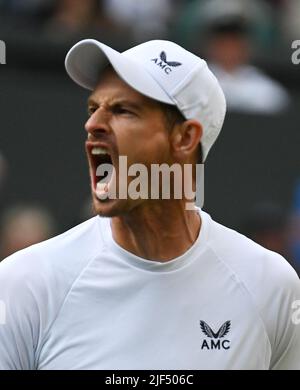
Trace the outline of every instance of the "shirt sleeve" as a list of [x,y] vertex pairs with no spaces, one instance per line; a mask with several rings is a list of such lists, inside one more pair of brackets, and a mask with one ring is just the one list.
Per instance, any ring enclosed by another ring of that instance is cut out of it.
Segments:
[[36,292],[31,284],[28,271],[21,262],[25,262],[21,251],[19,253],[8,258],[0,263],[0,370],[27,370],[34,369],[35,365],[35,350],[38,340],[39,318],[39,312],[36,299]]
[[274,294],[273,300],[277,302],[278,314],[274,316],[274,323],[277,323],[277,327],[275,342],[273,347],[271,363],[270,369],[277,370],[300,370],[300,280],[292,268],[290,268],[289,273],[284,275],[283,279]]

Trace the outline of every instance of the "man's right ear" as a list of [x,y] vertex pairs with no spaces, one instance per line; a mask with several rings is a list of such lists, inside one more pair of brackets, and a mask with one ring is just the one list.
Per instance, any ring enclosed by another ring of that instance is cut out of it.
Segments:
[[173,155],[179,160],[186,160],[191,154],[192,156],[194,152],[198,147],[201,140],[203,131],[201,125],[198,121],[191,119],[179,124],[175,125],[171,135],[171,143]]

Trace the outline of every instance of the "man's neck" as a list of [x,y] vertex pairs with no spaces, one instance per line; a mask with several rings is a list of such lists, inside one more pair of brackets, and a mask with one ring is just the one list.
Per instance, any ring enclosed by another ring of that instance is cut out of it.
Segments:
[[201,226],[201,219],[197,210],[185,210],[184,203],[179,201],[170,202],[162,201],[161,202],[138,207],[129,213],[125,215],[112,218],[111,226],[113,237],[117,244],[126,250],[142,258],[163,262],[171,260],[184,254],[193,244],[198,237]]

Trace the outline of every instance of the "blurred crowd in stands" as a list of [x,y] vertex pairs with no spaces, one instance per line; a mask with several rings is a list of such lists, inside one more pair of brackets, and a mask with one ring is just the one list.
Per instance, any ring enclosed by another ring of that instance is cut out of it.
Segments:
[[25,248],[31,245],[48,239],[54,235],[55,231],[55,223],[50,213],[42,207],[34,205],[23,205],[15,205],[7,209],[2,216],[0,230],[0,256],[2,260],[17,251]]
[[[155,0],[147,1],[123,0],[0,0],[0,12],[7,17],[13,16],[17,23],[27,24],[34,29],[54,34],[59,39],[67,39],[68,34],[95,32],[94,30],[103,27],[112,26],[115,32],[120,28],[133,33],[138,41],[155,37],[167,36],[177,30],[176,33],[185,35],[184,40],[193,40],[193,34],[187,34],[188,29],[194,33],[198,30],[202,29],[222,15],[230,15],[238,13],[247,19],[251,26],[251,33],[255,35],[263,45],[275,44],[279,39],[294,39],[299,33],[299,0],[177,0]],[[64,36],[58,36],[62,31]]]
[[[1,22],[5,24],[5,19],[11,28],[32,30],[36,33],[47,35],[57,41],[67,40],[73,36],[101,35],[105,31],[121,36],[125,33],[126,40],[141,42],[148,39],[159,38],[172,38],[187,45],[197,45],[199,41],[199,32],[206,33],[218,19],[238,15],[244,19],[247,24],[250,36],[255,38],[256,46],[271,49],[281,43],[296,39],[300,31],[299,19],[300,15],[299,0],[155,0],[147,1],[123,0],[0,0]],[[202,39],[206,39],[206,34],[201,34]]]
[[[267,52],[270,61],[280,59],[281,49],[290,49],[292,40],[300,39],[300,0],[154,0],[148,1],[122,0],[0,0],[0,35],[6,37],[19,35],[24,38],[26,34],[58,45],[63,44],[67,45],[83,38],[95,38],[108,43],[121,50],[149,39],[171,39],[207,59],[225,91],[229,111],[247,112],[251,114],[276,115],[286,110],[290,101],[289,94],[284,87],[254,64],[256,59],[264,56]],[[291,210],[282,210],[280,206],[271,203],[255,205],[241,222],[240,231],[261,244],[282,254],[294,264],[300,275],[300,183],[295,189],[295,200]],[[32,205],[14,205],[5,212],[0,221],[0,260],[17,250],[55,235],[55,222],[45,209]],[[9,173],[8,165],[0,150],[0,201],[1,199],[1,186],[5,184],[5,175]],[[91,215],[89,204],[78,218],[78,222]]]

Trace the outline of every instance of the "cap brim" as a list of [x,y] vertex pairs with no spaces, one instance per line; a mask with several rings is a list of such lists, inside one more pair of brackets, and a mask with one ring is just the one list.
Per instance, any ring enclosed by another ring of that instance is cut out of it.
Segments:
[[139,62],[133,60],[104,44],[92,39],[86,39],[79,42],[72,47],[67,54],[65,61],[66,70],[69,75],[76,83],[85,88],[93,91],[100,79],[101,71],[110,63],[118,75],[130,86],[137,91],[146,96],[159,101],[170,104],[175,105],[174,101],[170,97],[156,81]]

